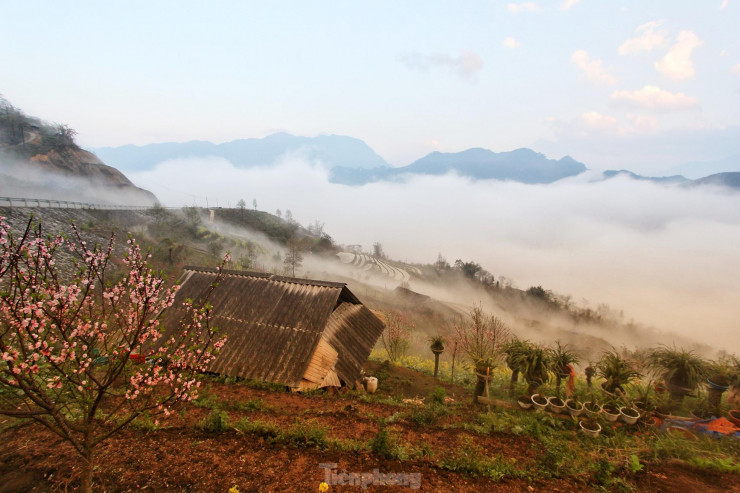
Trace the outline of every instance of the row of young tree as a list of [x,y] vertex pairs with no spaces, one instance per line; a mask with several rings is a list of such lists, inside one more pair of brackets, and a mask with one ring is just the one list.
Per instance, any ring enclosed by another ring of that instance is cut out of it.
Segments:
[[[485,375],[503,364],[511,371],[509,391],[513,394],[520,376],[527,383],[527,395],[534,395],[545,384],[554,379],[556,391],[559,395],[562,379],[576,378],[576,366],[582,359],[575,349],[556,340],[551,347],[518,338],[499,317],[485,313],[478,305],[471,310],[469,317],[460,319],[452,325],[448,336],[437,335],[430,339],[430,348],[435,356],[435,378],[437,374],[439,356],[449,344],[453,349],[453,364],[459,351],[478,374],[475,396],[481,395],[484,387]],[[588,363],[584,370],[589,390],[594,376],[602,378],[601,390],[608,395],[624,395],[625,387],[639,378],[646,377],[655,382],[659,390],[666,390],[670,398],[667,407],[674,409],[680,407],[683,397],[691,394],[703,385],[707,386],[709,405],[714,409],[718,408],[722,392],[733,386],[740,386],[740,361],[736,356],[725,354],[714,360],[706,360],[693,351],[675,347],[661,346],[630,352],[613,348],[602,352],[598,361]],[[380,340],[391,362],[399,362],[405,354],[413,325],[404,314],[397,312],[386,313],[387,328]],[[568,388],[565,393],[572,393],[574,389]]]

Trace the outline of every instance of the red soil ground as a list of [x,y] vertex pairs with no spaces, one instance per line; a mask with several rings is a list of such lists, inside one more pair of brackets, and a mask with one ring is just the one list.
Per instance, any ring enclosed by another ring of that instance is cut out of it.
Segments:
[[[438,467],[433,459],[399,461],[382,458],[366,450],[358,452],[288,447],[248,433],[244,434],[232,429],[219,433],[204,433],[196,425],[211,410],[187,404],[163,422],[163,429],[150,431],[129,427],[102,444],[97,453],[94,477],[96,491],[122,492],[127,491],[226,492],[235,484],[241,492],[315,492],[325,475],[320,463],[337,463],[339,471],[366,472],[370,471],[420,473],[422,492],[529,492],[538,491],[561,492],[595,491],[590,478],[547,479],[531,481],[505,478],[499,482],[449,471]],[[229,409],[229,404],[261,399],[263,408],[253,411],[228,411],[232,423],[242,417],[268,421],[285,428],[299,421],[309,420],[328,429],[330,438],[368,441],[378,432],[378,417],[388,417],[407,408],[323,395],[306,396],[251,388],[247,386],[213,383],[208,391]],[[75,490],[78,484],[80,461],[72,447],[39,425],[23,423],[0,432],[0,492],[45,492]],[[471,417],[463,410],[428,426],[419,426],[406,420],[398,420],[388,427],[402,442],[418,446],[423,443],[438,457],[454,449],[469,436],[490,455],[498,453],[524,467],[535,464],[543,446],[532,438],[501,433],[483,435],[445,427]],[[713,473],[680,464],[648,465],[645,470],[630,478],[637,491],[656,492],[740,492],[740,479],[737,475]],[[366,491],[412,491],[406,486],[369,486]],[[331,491],[361,491],[358,486],[332,486]],[[448,391],[467,399],[461,389],[449,387]]]

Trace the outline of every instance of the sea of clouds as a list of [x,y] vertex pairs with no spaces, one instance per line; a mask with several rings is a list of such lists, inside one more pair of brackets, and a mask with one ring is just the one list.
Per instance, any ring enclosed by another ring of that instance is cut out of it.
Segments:
[[496,276],[506,276],[523,289],[537,284],[559,293],[572,295],[575,302],[606,303],[625,312],[626,318],[691,337],[730,351],[740,352],[740,288],[740,194],[722,189],[669,187],[623,178],[601,181],[588,174],[548,185],[528,185],[512,182],[474,181],[455,175],[410,177],[401,181],[377,183],[356,187],[330,183],[328,170],[295,157],[288,157],[270,167],[239,169],[222,158],[170,160],[159,164],[155,169],[130,175],[135,184],[155,193],[165,206],[234,206],[242,198],[251,208],[253,199],[264,211],[289,210],[302,225],[318,220],[325,223],[325,230],[339,244],[361,244],[368,251],[374,242],[380,242],[391,259],[432,264],[440,253],[452,262],[457,259],[476,261]]

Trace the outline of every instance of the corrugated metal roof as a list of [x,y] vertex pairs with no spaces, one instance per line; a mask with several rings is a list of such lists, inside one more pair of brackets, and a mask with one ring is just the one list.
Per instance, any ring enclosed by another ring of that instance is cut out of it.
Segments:
[[342,302],[333,312],[329,318],[323,336],[338,353],[339,357],[336,366],[336,372],[342,380],[348,383],[352,383],[359,378],[363,366],[384,328],[384,324],[368,309],[364,305]]
[[[209,368],[213,372],[225,375],[264,380],[297,387],[308,365],[311,356],[335,308],[347,305],[363,308],[367,313],[360,317],[343,317],[348,326],[334,329],[342,335],[336,339],[339,346],[331,345],[339,352],[338,375],[349,383],[360,373],[356,362],[366,352],[360,364],[360,369],[380,334],[382,323],[364,307],[343,283],[307,280],[243,271],[224,271],[224,276],[209,300],[213,306],[212,325],[228,337],[227,343]],[[204,296],[216,277],[215,269],[188,266],[185,270],[173,309],[186,299],[198,300]],[[180,319],[176,308],[164,316],[163,323]]]

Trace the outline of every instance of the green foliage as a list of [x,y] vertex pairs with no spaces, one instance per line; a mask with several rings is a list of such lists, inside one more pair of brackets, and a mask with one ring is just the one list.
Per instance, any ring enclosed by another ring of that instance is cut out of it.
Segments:
[[640,461],[639,457],[635,454],[630,454],[627,465],[629,470],[632,474],[636,474],[644,469],[644,465]]
[[551,364],[552,364],[549,353],[546,349],[541,346],[532,344],[527,347],[522,357],[521,364],[521,372],[529,386],[530,393],[539,386],[549,381]]
[[191,402],[197,407],[215,409],[220,407],[220,403],[216,395],[206,390],[200,393],[197,399]]
[[526,340],[522,340],[515,338],[504,346],[503,351],[506,358],[506,363],[510,370],[521,372],[524,366],[524,360],[528,352],[532,348],[532,343]]
[[445,347],[446,340],[444,336],[440,335],[435,335],[437,336],[430,337],[428,341],[430,344],[430,349],[433,351],[444,351]]
[[209,433],[219,433],[225,431],[230,428],[230,424],[228,415],[225,411],[218,409],[213,409],[208,416],[204,418],[198,423],[198,427],[203,431]]
[[651,350],[649,356],[649,366],[653,369],[665,372],[665,378],[667,382],[672,382],[683,387],[696,388],[698,384],[703,382],[708,375],[709,368],[707,362],[692,351],[681,349],[674,347],[663,346],[659,348]]
[[330,442],[327,435],[327,431],[326,427],[318,425],[315,421],[310,420],[306,421],[295,420],[294,424],[287,428],[273,423],[261,420],[252,420],[243,418],[235,424],[234,428],[238,431],[244,433],[249,433],[257,435],[267,439],[270,443],[283,444],[293,448],[313,448],[324,449],[328,448]]
[[640,376],[639,372],[625,359],[618,353],[616,349],[612,348],[612,350],[604,351],[597,365],[597,374],[606,380],[604,386],[607,391],[612,392],[623,387],[629,383],[634,379]]
[[569,345],[561,345],[559,340],[555,342],[555,346],[551,350],[551,357],[552,367],[554,371],[560,374],[568,374],[568,365],[573,364],[578,364],[579,358],[575,352],[571,349]]
[[516,461],[512,459],[508,459],[500,455],[490,456],[486,455],[485,451],[469,437],[463,437],[461,445],[447,454],[440,460],[439,465],[441,468],[456,472],[460,472],[472,476],[479,476],[488,478],[494,481],[499,481],[507,477],[526,477],[526,472],[516,467]]
[[449,413],[448,409],[443,405],[431,403],[426,405],[414,407],[410,414],[409,419],[418,425],[423,426],[436,424],[439,418],[444,416]]
[[427,404],[434,404],[445,405],[445,399],[447,395],[445,389],[442,387],[436,386],[432,392],[428,395],[426,400]]
[[395,436],[391,435],[386,426],[385,422],[381,422],[379,429],[375,436],[369,441],[369,449],[375,454],[381,457],[394,460],[403,460],[409,457],[408,451],[400,445],[398,440]]
[[239,411],[245,411],[249,412],[258,411],[264,411],[267,407],[260,398],[256,398],[245,402],[237,401],[229,402],[224,404],[224,407],[230,410]]
[[731,356],[722,356],[716,360],[708,362],[707,367],[707,373],[713,383],[727,386],[740,384],[740,362],[738,359]]

